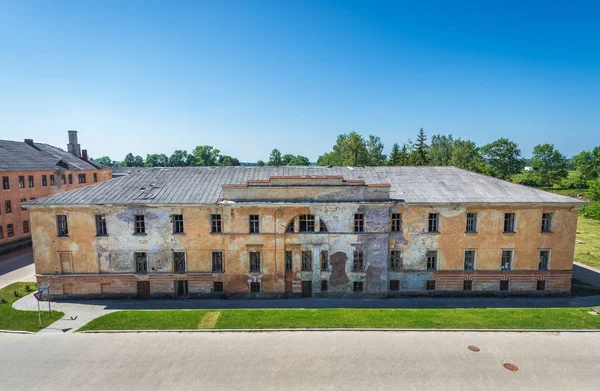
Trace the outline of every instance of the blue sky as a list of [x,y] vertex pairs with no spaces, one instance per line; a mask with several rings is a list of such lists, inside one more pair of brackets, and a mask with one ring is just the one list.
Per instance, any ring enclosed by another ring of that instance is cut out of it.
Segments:
[[527,157],[536,143],[550,142],[569,156],[600,143],[600,2],[594,1],[467,1],[387,2],[347,1],[220,1],[102,1],[98,2],[24,1],[0,1],[0,139],[31,138],[66,148],[67,129],[78,129],[82,146],[93,156],[107,155],[121,160],[127,152],[143,155],[192,148],[206,143],[244,161],[266,160],[271,149],[308,156],[312,161],[331,148],[338,134],[353,131],[380,136],[388,152],[394,142],[403,143],[423,126],[428,135],[442,133],[470,139],[483,144],[505,136],[518,142]]

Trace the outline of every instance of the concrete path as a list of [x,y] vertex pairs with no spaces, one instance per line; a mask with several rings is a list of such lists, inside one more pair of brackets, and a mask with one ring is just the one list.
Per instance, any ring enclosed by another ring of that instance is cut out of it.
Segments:
[[0,289],[15,282],[21,281],[26,282],[35,281],[35,270],[34,266],[33,253],[19,254],[12,258],[2,260],[0,263]]
[[574,261],[573,274],[573,278],[574,278],[596,288],[600,288],[600,270],[587,265],[582,264]]
[[[549,333],[405,332],[282,332],[278,333],[199,333],[77,334],[69,336],[0,334],[0,367],[3,373],[0,389],[11,390],[35,389],[118,390],[172,390],[191,389],[214,390],[430,390],[597,390],[600,382],[600,333]],[[505,369],[504,363],[513,364],[519,369],[515,372]],[[466,348],[471,344],[481,350],[475,353]]]

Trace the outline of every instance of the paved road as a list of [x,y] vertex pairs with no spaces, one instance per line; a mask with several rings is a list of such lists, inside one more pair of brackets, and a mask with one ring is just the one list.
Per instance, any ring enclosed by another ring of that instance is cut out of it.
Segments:
[[10,259],[1,261],[0,264],[0,289],[15,282],[22,281],[35,281],[35,270],[34,266],[33,253],[27,253],[29,254],[20,255]]
[[577,262],[575,262],[573,269],[573,277],[578,280],[597,288],[600,288],[600,270]]
[[[359,389],[363,390],[394,389],[422,390],[439,389],[450,390],[491,389],[597,390],[600,379],[600,333],[563,333],[557,334],[525,333],[379,332],[279,332],[275,333],[198,333],[31,335],[0,334],[0,367],[2,371],[0,390],[30,389],[108,389],[112,390],[169,389]],[[518,372],[510,372],[502,366],[508,362],[518,366]],[[477,353],[468,350],[467,345],[475,345],[482,350]]]

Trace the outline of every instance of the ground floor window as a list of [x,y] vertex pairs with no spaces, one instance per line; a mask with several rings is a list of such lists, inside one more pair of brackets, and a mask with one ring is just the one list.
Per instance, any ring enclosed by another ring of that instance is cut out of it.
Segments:
[[509,280],[501,280],[500,283],[500,291],[508,291],[509,289]]
[[213,292],[217,293],[224,292],[224,287],[223,282],[217,281],[215,281],[213,285]]
[[467,291],[471,291],[473,288],[473,281],[471,280],[464,280],[463,283],[463,290]]
[[400,281],[398,280],[390,280],[389,285],[389,290],[392,291],[399,291],[400,285]]
[[356,282],[353,282],[353,291],[356,292],[363,292],[363,282],[358,281],[354,281]]
[[436,281],[434,280],[427,280],[426,283],[426,290],[435,290],[436,288]]
[[322,280],[321,283],[321,291],[324,292],[328,291],[328,281],[326,280]]
[[251,293],[258,293],[260,292],[261,284],[258,282],[251,282],[250,285],[250,289]]
[[537,281],[537,289],[538,291],[542,291],[546,290],[546,281],[544,280],[541,280]]
[[174,288],[176,297],[180,297],[187,296],[188,294],[188,281],[186,280],[178,280],[174,282],[175,286]]

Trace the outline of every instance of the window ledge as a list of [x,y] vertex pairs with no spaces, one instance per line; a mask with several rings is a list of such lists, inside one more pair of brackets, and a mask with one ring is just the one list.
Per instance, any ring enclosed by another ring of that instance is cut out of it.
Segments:
[[504,231],[501,233],[508,235],[514,235],[518,232],[514,231]]
[[476,231],[465,231],[465,235],[466,234],[474,235],[479,233]]
[[214,234],[219,235],[223,233],[224,232],[210,232],[210,234]]
[[552,234],[555,232],[551,231],[541,231],[540,233],[544,235]]
[[133,233],[134,236],[147,236],[147,234],[145,233]]
[[185,235],[185,232],[173,232],[173,235]]
[[210,273],[217,274],[223,274],[226,272],[223,270],[220,271],[214,270]]
[[57,238],[70,238],[70,235],[57,235]]
[[442,233],[439,231],[428,231],[425,233],[433,235],[438,235]]
[[108,237],[108,234],[102,234],[100,235],[96,235],[96,237]]

